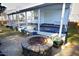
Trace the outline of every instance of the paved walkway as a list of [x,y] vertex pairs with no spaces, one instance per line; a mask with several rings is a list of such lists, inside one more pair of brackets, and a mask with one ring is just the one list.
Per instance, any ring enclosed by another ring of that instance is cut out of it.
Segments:
[[0,47],[0,49],[3,53],[4,54],[8,56],[21,56],[22,54],[22,52],[21,43],[24,38],[25,37],[21,37],[17,35],[13,35],[15,36],[10,36],[3,39],[0,39],[0,40],[2,44]]

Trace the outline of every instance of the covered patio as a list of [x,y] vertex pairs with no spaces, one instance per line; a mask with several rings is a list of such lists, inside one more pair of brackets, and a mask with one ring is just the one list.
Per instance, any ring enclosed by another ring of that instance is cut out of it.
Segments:
[[[49,4],[44,4],[29,8],[22,10],[21,10],[8,14],[9,23],[7,23],[11,25],[8,25],[14,27],[12,28],[17,28],[20,32],[24,31],[25,32],[34,32],[32,33],[36,32],[38,34],[49,36],[54,36],[55,34],[59,36],[59,37],[64,36],[62,37],[66,37],[67,27],[68,23],[68,19],[70,8],[70,4],[65,4],[63,7],[63,4],[59,3],[60,4],[56,3],[58,4],[54,3],[47,3]],[[65,41],[65,38],[64,39]]]

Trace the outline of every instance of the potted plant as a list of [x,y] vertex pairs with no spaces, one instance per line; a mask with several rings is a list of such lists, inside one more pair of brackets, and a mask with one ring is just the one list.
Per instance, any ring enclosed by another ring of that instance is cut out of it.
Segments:
[[53,47],[58,48],[63,44],[63,41],[61,37],[57,36],[56,36],[52,38],[53,42]]

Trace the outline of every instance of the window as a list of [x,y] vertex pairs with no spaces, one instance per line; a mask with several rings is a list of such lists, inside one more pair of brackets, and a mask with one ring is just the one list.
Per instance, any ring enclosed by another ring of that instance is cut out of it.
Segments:
[[28,11],[27,14],[27,20],[32,20],[32,11]]
[[38,10],[34,10],[34,19],[38,19]]
[[25,12],[21,13],[19,13],[19,19],[20,21],[24,21],[25,19]]

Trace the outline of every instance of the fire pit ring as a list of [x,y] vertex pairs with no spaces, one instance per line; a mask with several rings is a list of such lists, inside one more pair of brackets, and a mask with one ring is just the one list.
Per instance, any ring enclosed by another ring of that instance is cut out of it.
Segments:
[[[22,43],[22,47],[29,50],[36,52],[38,52],[42,53],[46,50],[50,48],[52,45],[53,47],[53,41],[49,38],[47,36],[37,35],[32,35],[34,36],[30,36],[25,39]],[[30,42],[30,40],[33,40],[33,41]],[[24,51],[23,51],[24,53],[26,52]],[[41,42],[36,42],[39,41]],[[41,41],[40,39],[41,37]],[[34,39],[32,39],[32,38],[33,38]],[[36,38],[36,39],[35,40],[35,38]],[[31,43],[32,43],[32,44],[31,45]]]

